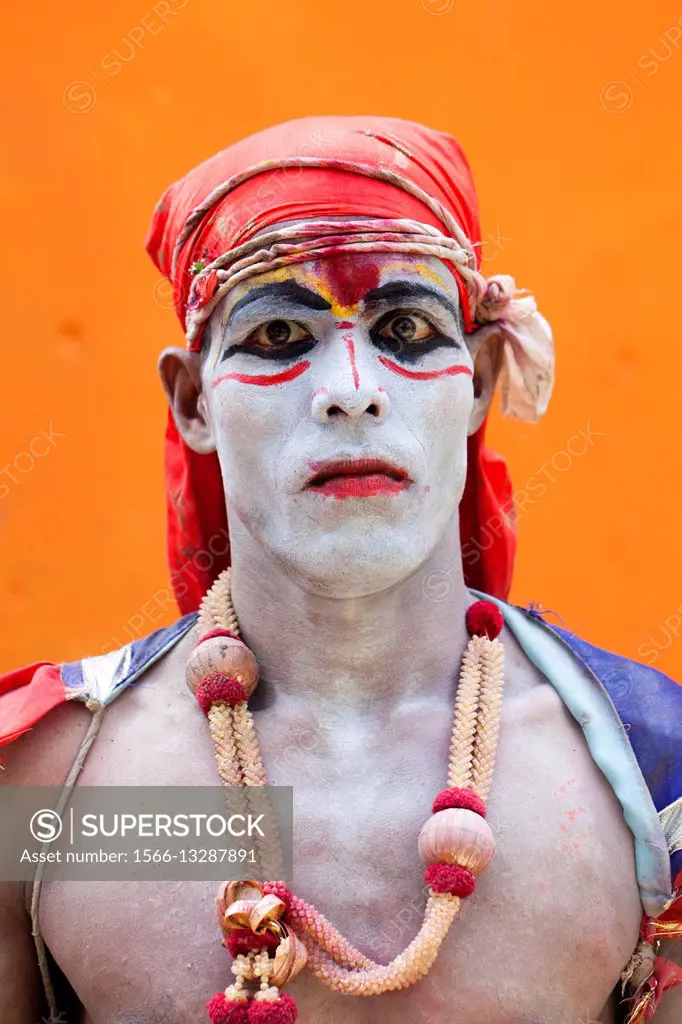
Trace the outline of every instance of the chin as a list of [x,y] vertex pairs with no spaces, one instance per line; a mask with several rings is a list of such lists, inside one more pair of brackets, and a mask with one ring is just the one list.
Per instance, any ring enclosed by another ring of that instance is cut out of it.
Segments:
[[371,524],[364,515],[355,528],[318,533],[314,528],[308,532],[304,543],[294,545],[286,552],[273,552],[280,562],[286,574],[293,577],[302,589],[317,595],[338,598],[351,598],[367,596],[385,591],[403,582],[424,564],[432,553],[440,537],[430,531],[426,532],[423,526],[417,531],[380,521]]

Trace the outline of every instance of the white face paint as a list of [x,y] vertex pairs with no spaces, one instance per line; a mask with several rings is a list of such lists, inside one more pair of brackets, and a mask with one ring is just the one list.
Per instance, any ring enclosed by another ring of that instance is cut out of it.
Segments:
[[[381,591],[405,580],[431,555],[448,530],[458,530],[458,509],[466,477],[466,443],[473,403],[473,363],[462,333],[457,285],[447,267],[438,258],[346,255],[290,267],[248,280],[228,294],[209,321],[202,375],[213,433],[224,482],[229,519],[236,536],[243,528],[281,569],[307,591],[337,597],[361,596]],[[349,476],[323,464],[340,460],[358,462]],[[379,460],[386,465],[362,464],[359,460]]]

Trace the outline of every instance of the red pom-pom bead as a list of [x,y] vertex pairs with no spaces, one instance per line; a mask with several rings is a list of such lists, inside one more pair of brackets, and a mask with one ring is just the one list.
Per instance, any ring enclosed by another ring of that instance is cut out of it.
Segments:
[[206,677],[197,687],[195,696],[204,714],[208,714],[213,703],[220,701],[232,706],[247,699],[247,695],[242,684],[236,679],[223,673],[217,672]]
[[275,896],[284,902],[289,910],[293,900],[293,895],[291,891],[283,882],[275,881],[269,881],[264,883],[260,886],[264,894]]
[[226,999],[224,992],[219,992],[206,1004],[206,1008],[211,1024],[249,1024],[248,1008],[246,1003],[242,1002],[238,1002]]
[[214,637],[224,637],[234,639],[241,639],[234,634],[234,633],[227,629],[219,627],[215,627],[201,636],[195,646],[198,646],[205,641]]
[[438,893],[449,893],[464,899],[469,896],[476,890],[476,877],[471,871],[457,864],[452,865],[441,863],[428,865],[424,874],[424,880],[429,888]]
[[288,993],[282,993],[276,1001],[254,1000],[249,1004],[248,1017],[249,1024],[295,1024],[298,1014],[296,1003]]
[[235,958],[241,954],[246,954],[252,951],[266,949],[273,952],[280,942],[276,937],[266,932],[257,934],[247,929],[238,929],[228,933],[224,944],[231,956]]
[[438,793],[434,800],[432,809],[433,813],[449,808],[464,808],[472,811],[484,818],[486,817],[486,806],[482,798],[469,789],[458,787],[452,787]]
[[496,638],[502,630],[504,620],[502,614],[497,606],[490,601],[480,600],[473,604],[467,609],[465,619],[467,630],[470,636],[486,636],[491,640]]

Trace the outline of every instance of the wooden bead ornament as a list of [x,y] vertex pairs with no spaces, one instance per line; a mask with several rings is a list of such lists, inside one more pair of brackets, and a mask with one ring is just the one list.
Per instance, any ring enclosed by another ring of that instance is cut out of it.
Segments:
[[219,674],[240,681],[247,698],[255,691],[258,681],[258,665],[252,652],[241,640],[228,636],[210,635],[207,639],[200,641],[188,659],[186,674],[187,685],[194,695],[200,684],[208,678]]
[[437,863],[458,864],[478,876],[484,872],[493,859],[495,850],[495,840],[489,825],[481,816],[472,811],[462,808],[449,808],[438,812],[428,819],[421,831],[418,842],[418,849],[421,860],[426,865]]

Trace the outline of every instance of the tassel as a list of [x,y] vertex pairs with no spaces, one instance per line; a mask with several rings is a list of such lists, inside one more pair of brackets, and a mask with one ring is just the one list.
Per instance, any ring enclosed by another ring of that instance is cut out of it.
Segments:
[[626,1019],[625,1024],[645,1024],[652,1019],[655,1009],[655,994],[653,990],[649,989],[638,1001]]
[[248,1008],[245,1000],[238,1001],[227,999],[224,992],[218,992],[206,1005],[210,1024],[249,1024]]
[[249,1006],[248,1017],[249,1024],[295,1024],[298,1014],[297,1006],[293,998],[285,993],[273,1000],[269,1000],[255,998]]

